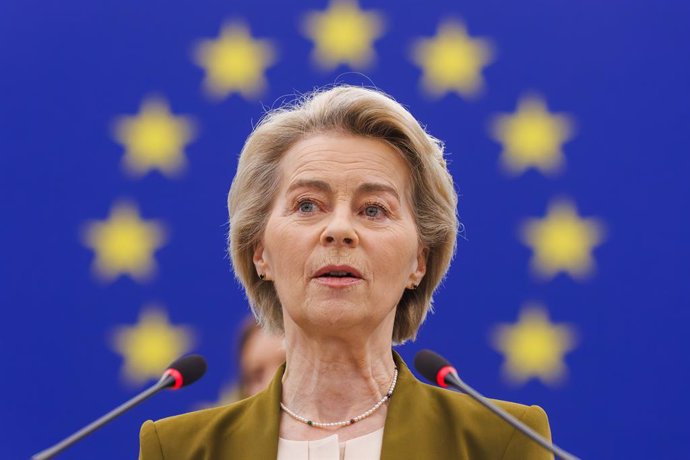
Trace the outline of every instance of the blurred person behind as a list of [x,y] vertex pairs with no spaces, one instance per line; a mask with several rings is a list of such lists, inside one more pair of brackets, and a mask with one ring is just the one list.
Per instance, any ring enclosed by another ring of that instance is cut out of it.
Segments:
[[234,363],[238,374],[237,378],[227,383],[222,386],[217,400],[213,402],[205,402],[198,405],[196,409],[206,409],[230,404],[252,396],[266,388],[277,370],[286,360],[285,350],[282,336],[268,333],[260,326],[252,316],[247,316],[242,321],[237,331],[234,354]]
[[268,333],[258,325],[253,317],[247,317],[241,327],[237,355],[237,359],[239,371],[239,381],[237,394],[237,400],[246,398],[254,395],[266,388],[274,376],[275,372],[287,360],[282,336]]

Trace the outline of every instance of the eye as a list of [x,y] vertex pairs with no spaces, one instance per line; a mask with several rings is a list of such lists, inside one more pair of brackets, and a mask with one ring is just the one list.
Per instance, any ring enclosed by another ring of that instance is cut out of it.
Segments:
[[318,208],[316,204],[312,201],[308,200],[303,200],[298,203],[298,207],[299,212],[303,213],[308,214],[315,212]]
[[366,205],[363,212],[366,217],[376,219],[374,218],[378,218],[385,217],[387,214],[386,209],[381,205],[376,203],[372,203]]

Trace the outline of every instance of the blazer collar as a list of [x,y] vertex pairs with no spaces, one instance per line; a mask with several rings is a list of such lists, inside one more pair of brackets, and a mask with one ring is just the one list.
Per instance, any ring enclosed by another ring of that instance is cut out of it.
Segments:
[[415,441],[426,435],[427,431],[419,427],[424,424],[423,414],[419,412],[419,395],[418,388],[421,384],[412,373],[398,353],[393,350],[393,357],[399,372],[397,384],[390,401],[385,422],[381,456],[380,460],[397,460],[418,458],[418,453],[414,448]]
[[237,430],[230,435],[233,440],[233,450],[234,458],[261,459],[276,459],[278,450],[279,426],[281,415],[280,405],[282,390],[282,378],[285,368],[285,363],[278,368],[268,387],[248,401],[247,415],[238,421]]

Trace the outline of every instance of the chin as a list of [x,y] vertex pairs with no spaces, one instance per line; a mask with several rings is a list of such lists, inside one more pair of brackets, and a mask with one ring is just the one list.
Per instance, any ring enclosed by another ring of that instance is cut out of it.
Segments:
[[317,331],[329,331],[340,332],[356,326],[370,324],[373,319],[363,304],[341,299],[333,299],[326,302],[320,302],[316,305],[308,306],[305,311],[304,326]]

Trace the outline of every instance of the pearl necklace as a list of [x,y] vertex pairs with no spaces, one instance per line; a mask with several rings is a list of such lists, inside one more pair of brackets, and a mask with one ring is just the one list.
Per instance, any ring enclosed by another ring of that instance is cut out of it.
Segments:
[[394,375],[388,391],[373,407],[361,414],[346,421],[330,422],[317,422],[306,418],[297,414],[289,409],[281,402],[280,407],[289,415],[297,420],[310,426],[321,428],[326,428],[346,426],[351,425],[368,417],[380,408],[384,403],[390,399],[395,388],[398,376],[397,366],[394,370]]

